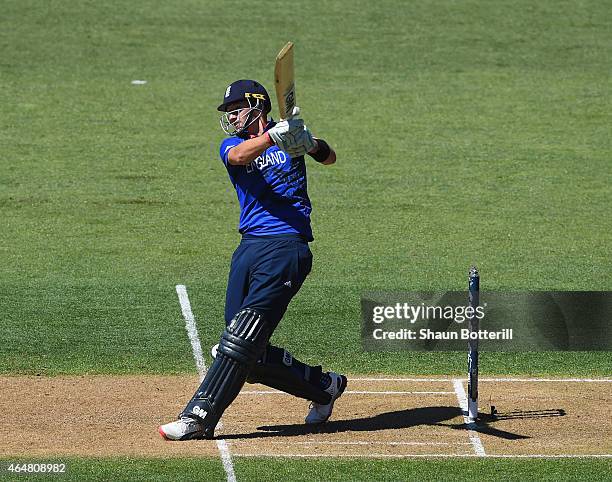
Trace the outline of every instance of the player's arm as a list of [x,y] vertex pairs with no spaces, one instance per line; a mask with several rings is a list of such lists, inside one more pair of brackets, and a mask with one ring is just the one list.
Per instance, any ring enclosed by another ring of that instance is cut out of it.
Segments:
[[318,162],[324,165],[330,165],[336,163],[336,156],[335,152],[328,144],[324,139],[314,138],[315,144],[315,148],[307,153],[312,157]]
[[244,165],[248,164],[273,145],[269,135],[263,135],[246,140],[229,150],[227,157],[228,162],[233,165]]
[[276,145],[284,150],[291,146],[298,140],[305,129],[303,119],[294,119],[284,120],[278,123],[262,135],[247,140],[239,144],[228,152],[228,163],[235,165],[246,165],[256,158],[271,146]]

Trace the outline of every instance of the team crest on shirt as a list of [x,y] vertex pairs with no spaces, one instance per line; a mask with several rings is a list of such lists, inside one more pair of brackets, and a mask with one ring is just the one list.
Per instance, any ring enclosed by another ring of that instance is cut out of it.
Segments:
[[288,160],[288,156],[283,150],[278,149],[273,151],[267,151],[263,154],[259,156],[249,163],[246,167],[246,173],[252,173],[256,169],[260,171],[264,170],[269,166],[280,165],[286,163]]

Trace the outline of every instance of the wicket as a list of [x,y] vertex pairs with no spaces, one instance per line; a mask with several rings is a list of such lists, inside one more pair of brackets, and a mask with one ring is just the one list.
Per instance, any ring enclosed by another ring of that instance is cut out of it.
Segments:
[[[468,417],[471,422],[475,422],[478,418],[478,338],[468,340]],[[468,298],[469,306],[475,309],[479,304],[479,274],[476,266],[472,266],[469,271],[468,284]],[[468,318],[468,327],[471,332],[478,332],[479,328],[479,320],[474,314]]]

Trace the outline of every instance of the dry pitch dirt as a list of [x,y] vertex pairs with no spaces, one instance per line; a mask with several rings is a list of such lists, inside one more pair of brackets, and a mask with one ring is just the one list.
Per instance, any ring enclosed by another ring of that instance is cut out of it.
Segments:
[[[232,455],[268,455],[387,456],[394,457],[428,455],[454,456],[475,454],[475,448],[466,429],[452,380],[367,380],[352,376],[346,393],[338,401],[331,421],[313,430],[302,424],[309,403],[258,385],[246,385],[242,393],[224,415],[222,429],[217,431],[227,442]],[[159,457],[203,455],[218,456],[216,441],[165,442],[157,432],[157,427],[175,417],[198,385],[198,377],[116,376],[25,377],[0,377],[0,429],[5,437],[0,449],[1,457],[74,455],[81,456],[126,456]],[[611,381],[585,382],[483,381],[481,385],[480,412],[489,412],[489,403],[499,411],[497,420],[484,420],[477,433],[487,455],[612,455],[612,422],[610,416],[612,385]]]

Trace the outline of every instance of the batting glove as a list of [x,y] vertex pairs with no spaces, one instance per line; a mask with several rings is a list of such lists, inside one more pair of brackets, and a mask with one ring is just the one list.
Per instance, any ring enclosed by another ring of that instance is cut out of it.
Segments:
[[268,134],[273,143],[283,150],[287,150],[287,149],[298,145],[298,140],[304,128],[304,123],[302,119],[288,119],[279,122],[273,127],[267,131]]
[[310,151],[314,149],[315,145],[312,135],[308,129],[309,128],[304,127],[304,129],[297,139],[297,144],[294,146],[287,149],[286,148],[286,152],[293,158],[302,156]]
[[304,128],[305,128],[303,119],[299,118],[300,112],[300,108],[296,105],[293,109],[292,113],[287,119],[279,121],[276,125],[267,131],[271,141],[280,148],[286,151],[291,148],[298,146],[300,143],[299,139]]

